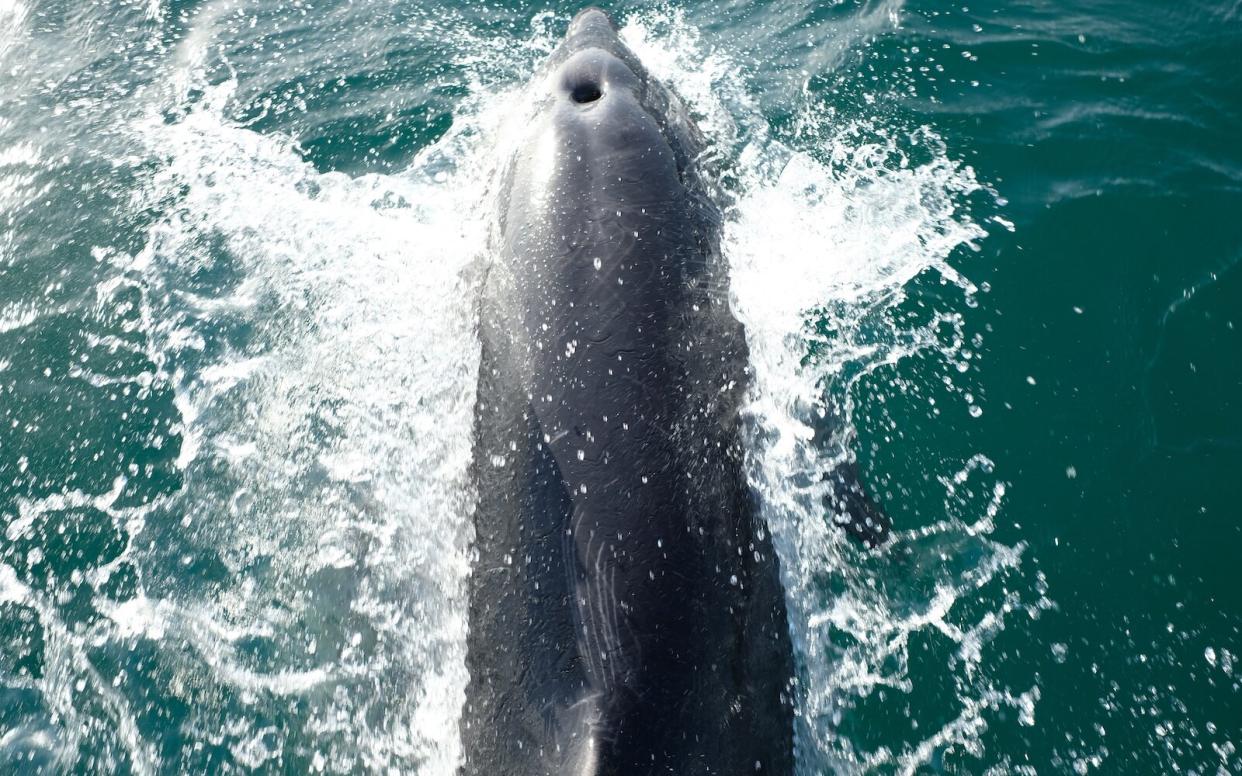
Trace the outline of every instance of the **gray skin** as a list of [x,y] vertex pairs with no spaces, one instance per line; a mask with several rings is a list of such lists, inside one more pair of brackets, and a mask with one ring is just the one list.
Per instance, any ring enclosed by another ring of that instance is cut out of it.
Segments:
[[590,8],[573,19],[566,38],[531,86],[535,109],[525,140],[501,177],[496,256],[484,282],[480,322],[482,344],[473,469],[477,489],[475,559],[470,585],[467,695],[461,723],[465,774],[785,774],[793,770],[791,683],[794,669],[778,562],[744,477],[739,411],[748,383],[745,334],[728,307],[726,267],[718,252],[719,212],[706,195],[696,160],[702,141],[679,100],[646,72],[603,12]]

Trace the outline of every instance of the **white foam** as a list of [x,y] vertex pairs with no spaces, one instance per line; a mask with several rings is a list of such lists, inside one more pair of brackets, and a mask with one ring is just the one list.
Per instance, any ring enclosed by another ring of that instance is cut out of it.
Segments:
[[[12,217],[22,208],[47,193],[53,185],[51,181],[40,181],[38,173],[41,166],[46,162],[38,147],[27,141],[20,141],[6,147],[0,147],[0,215]],[[11,235],[7,229],[1,237],[5,242],[0,244],[0,259],[5,256],[4,248]],[[0,132],[5,128],[0,124]]]
[[[181,191],[175,214],[152,233],[152,263],[142,280],[151,303],[156,362],[175,387],[182,418],[183,465],[190,476],[184,507],[207,521],[227,520],[220,551],[245,563],[265,556],[275,564],[274,578],[238,585],[215,602],[164,612],[161,619],[195,620],[192,642],[211,677],[251,694],[304,694],[353,676],[366,685],[405,677],[389,698],[335,692],[302,733],[348,743],[356,762],[383,769],[418,764],[425,773],[449,773],[458,756],[454,713],[464,694],[464,584],[468,570],[467,469],[478,346],[472,332],[472,273],[487,228],[462,215],[478,211],[480,169],[436,178],[416,165],[403,176],[320,174],[302,160],[291,142],[233,125],[222,117],[232,84],[210,86],[204,103],[173,126],[154,120],[142,129],[166,163],[156,183],[157,192]],[[304,670],[257,670],[238,659],[229,639],[202,623],[239,621],[272,629],[275,644],[296,640],[305,620],[352,615],[368,620],[375,644],[359,650],[357,635],[335,630],[310,636],[318,666]],[[286,587],[300,589],[318,573],[346,572],[357,577],[351,599],[327,604],[295,593],[290,614],[277,617],[259,603]],[[235,286],[219,293],[177,293],[190,272],[218,260],[221,249],[231,257]],[[218,461],[232,470],[224,486],[193,473]],[[258,757],[256,731],[239,731],[234,753]],[[239,318],[257,332],[244,343],[218,333]],[[221,499],[234,505],[223,515],[209,505]]]
[[[307,711],[282,723],[279,745],[314,752],[316,768],[453,774],[460,756],[456,723],[464,697],[465,589],[471,496],[467,481],[478,348],[474,332],[474,277],[488,231],[487,193],[498,117],[506,113],[504,95],[461,111],[453,130],[398,176],[317,173],[288,138],[261,135],[226,119],[234,82],[208,84],[201,76],[222,2],[202,12],[172,60],[177,119],[167,123],[162,102],[133,130],[159,168],[138,206],[158,207],[167,214],[135,255],[95,250],[118,273],[97,286],[100,305],[141,292],[140,322],[153,372],[116,379],[78,370],[92,385],[131,381],[174,389],[182,491],[136,510],[112,510],[110,502],[84,495],[75,501],[106,509],[131,532],[123,557],[91,575],[100,584],[123,558],[147,578],[173,563],[188,566],[208,559],[228,567],[229,580],[220,587],[143,585],[137,596],[117,605],[97,596],[94,604],[105,616],[86,637],[66,636],[73,655],[85,644],[155,642],[163,669],[197,684],[228,688],[211,703],[192,703],[185,734],[226,744],[241,763],[262,764],[274,756],[271,732],[237,717],[233,704],[288,709],[281,697],[306,698]],[[120,740],[140,770],[160,765],[139,737]],[[3,596],[28,601],[29,591],[4,579]],[[175,523],[179,528],[152,542],[143,530]],[[63,630],[53,609],[39,610],[45,628]],[[276,661],[255,659],[255,642],[276,656]],[[220,283],[197,283],[200,273],[213,273]]]
[[27,7],[19,0],[0,0],[0,64],[4,64],[4,57],[16,42],[23,31],[24,23],[28,13]]

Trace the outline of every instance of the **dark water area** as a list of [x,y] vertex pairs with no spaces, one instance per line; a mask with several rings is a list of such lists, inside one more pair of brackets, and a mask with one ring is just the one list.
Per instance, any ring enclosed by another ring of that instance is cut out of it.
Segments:
[[[1242,509],[1242,6],[1235,2],[888,2],[608,4],[634,51],[687,101],[719,161],[735,310],[748,330],[756,385],[748,413],[750,472],[781,557],[799,669],[798,758],[801,773],[1233,773],[1242,771]],[[577,5],[375,2],[0,2],[0,725],[0,771],[13,773],[352,772],[453,773],[460,754],[456,726],[464,696],[465,582],[470,571],[469,440],[478,355],[471,302],[487,247],[494,166],[514,139],[522,87],[562,34]],[[831,530],[816,485],[848,448],[895,522],[895,541],[870,554]]]

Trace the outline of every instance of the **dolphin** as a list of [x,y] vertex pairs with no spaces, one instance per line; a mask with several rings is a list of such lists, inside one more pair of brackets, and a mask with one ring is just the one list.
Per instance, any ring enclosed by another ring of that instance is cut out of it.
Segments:
[[[680,100],[644,69],[604,12],[590,7],[580,13],[529,89],[533,110],[516,153],[501,166],[493,257],[482,285],[479,325],[481,345],[472,473],[476,489],[466,664],[469,677],[460,725],[463,774],[678,774],[787,774],[793,771],[794,666],[779,562],[744,474],[740,410],[748,385],[748,352],[743,328],[729,308],[727,270],[719,248],[721,213],[708,194],[701,136]],[[856,534],[879,539],[855,520]]]

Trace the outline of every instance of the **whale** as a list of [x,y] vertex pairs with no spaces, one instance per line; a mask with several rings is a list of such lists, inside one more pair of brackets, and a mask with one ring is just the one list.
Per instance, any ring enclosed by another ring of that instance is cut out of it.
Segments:
[[[495,224],[477,312],[480,353],[471,472],[474,494],[466,653],[468,680],[459,726],[462,774],[790,774],[794,768],[795,667],[779,559],[745,472],[743,405],[750,386],[746,332],[730,309],[728,271],[720,246],[721,209],[712,194],[710,153],[684,102],[645,69],[603,10],[581,11],[527,89],[515,152],[498,163]],[[844,527],[869,542],[882,540],[888,526],[861,490],[841,487],[840,508],[861,514]]]

